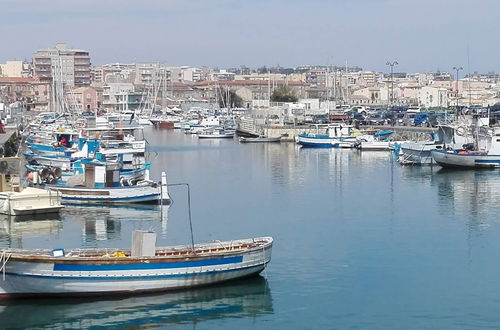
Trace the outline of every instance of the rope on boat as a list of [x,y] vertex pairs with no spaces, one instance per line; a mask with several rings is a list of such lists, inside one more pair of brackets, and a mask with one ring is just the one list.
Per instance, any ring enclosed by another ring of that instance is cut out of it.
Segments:
[[6,265],[8,261],[10,258],[11,254],[6,252],[5,249],[3,252],[2,250],[2,254],[0,257],[0,270],[2,271],[3,281],[5,281],[5,275]]
[[195,255],[194,240],[194,238],[192,222],[191,209],[191,202],[190,187],[188,183],[175,183],[171,184],[167,184],[167,188],[169,186],[186,186],[187,188],[187,197],[188,211],[188,215],[190,228],[191,242],[192,251]]

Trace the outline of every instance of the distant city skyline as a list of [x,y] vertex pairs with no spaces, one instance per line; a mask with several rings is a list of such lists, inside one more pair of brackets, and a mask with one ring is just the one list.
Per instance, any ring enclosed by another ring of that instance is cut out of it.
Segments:
[[478,0],[473,2],[464,0],[285,0],[191,0],[100,1],[94,0],[79,2],[56,0],[44,2],[33,0],[3,0],[1,6],[3,17],[0,23],[3,38],[0,62],[11,60],[29,60],[37,49],[51,48],[58,42],[66,42],[69,47],[84,49],[90,52],[93,65],[121,62],[162,62],[174,66],[186,65],[228,68],[246,66],[254,68],[265,66],[297,67],[303,65],[341,65],[358,66],[368,70],[390,72],[386,62],[395,60],[399,63],[393,70],[400,72],[429,72],[438,70],[452,72],[454,66],[464,67],[462,75],[472,72],[500,72],[500,64],[497,59],[500,47],[495,38],[500,24],[496,16],[500,9],[500,2],[493,0]]

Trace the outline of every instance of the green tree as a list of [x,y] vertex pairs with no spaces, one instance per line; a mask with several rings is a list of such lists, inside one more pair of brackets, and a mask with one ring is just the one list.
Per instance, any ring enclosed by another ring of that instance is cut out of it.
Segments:
[[274,90],[271,96],[271,101],[274,102],[297,102],[298,98],[295,94],[291,87],[290,87],[286,85],[282,85]]

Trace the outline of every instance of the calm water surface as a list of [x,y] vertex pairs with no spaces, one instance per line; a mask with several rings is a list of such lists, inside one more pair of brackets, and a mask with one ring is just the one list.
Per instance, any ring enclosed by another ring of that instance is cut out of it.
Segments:
[[[27,301],[0,305],[0,328],[48,328],[55,329],[117,327],[143,327],[178,329],[425,329],[471,329],[500,327],[500,205],[500,171],[443,171],[438,168],[400,167],[390,153],[347,150],[301,149],[293,144],[240,144],[235,141],[202,140],[173,131],[159,131],[147,128],[144,134],[150,145],[150,159],[153,163],[153,178],[159,180],[161,171],[165,170],[171,183],[187,182],[191,185],[194,234],[196,241],[223,240],[269,235],[275,238],[272,261],[263,276],[250,280],[183,292],[108,300],[49,300]],[[160,245],[188,243],[190,238],[184,187],[171,188],[174,204],[167,209],[156,207],[67,207],[60,216],[35,219],[0,219],[0,246],[34,248],[129,247],[133,229],[151,229],[157,231]]]

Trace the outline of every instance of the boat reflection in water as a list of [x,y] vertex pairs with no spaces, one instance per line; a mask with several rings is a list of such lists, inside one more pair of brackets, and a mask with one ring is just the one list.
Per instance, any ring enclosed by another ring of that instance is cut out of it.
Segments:
[[471,217],[479,221],[482,219],[494,218],[494,214],[500,211],[497,201],[500,199],[500,173],[498,169],[494,170],[464,170],[460,171],[445,169],[440,169],[432,177],[432,184],[438,188],[438,197],[441,205],[446,208],[446,212],[456,215]]
[[273,313],[271,292],[266,279],[260,276],[247,279],[228,282],[213,286],[184,291],[151,295],[140,295],[128,298],[99,300],[78,299],[74,298],[25,300],[2,302],[0,309],[0,317],[2,328],[38,328],[65,329],[97,327],[120,327],[129,324],[135,327],[198,323],[215,319],[256,317],[262,315]]
[[63,216],[71,219],[78,219],[82,224],[82,229],[83,243],[84,247],[93,246],[96,241],[101,241],[112,240],[121,238],[123,221],[133,226],[135,225],[139,226],[149,221],[153,223],[161,226],[161,234],[165,237],[167,232],[168,214],[170,205],[120,205],[118,206],[79,206],[67,207],[64,211]]
[[56,213],[50,214],[29,215],[17,216],[0,215],[0,246],[16,247],[21,248],[22,246],[23,239],[47,235],[53,235],[59,233],[62,228],[62,223],[60,215]]

